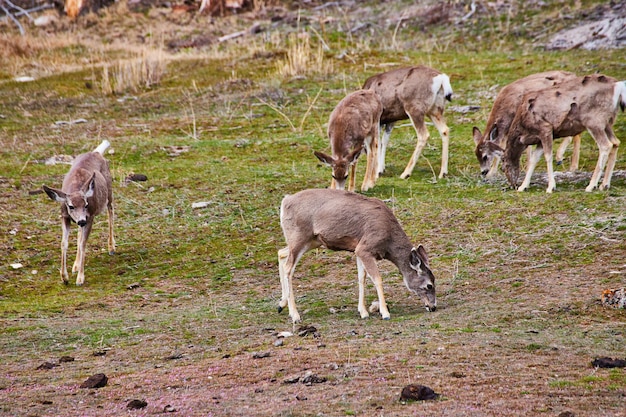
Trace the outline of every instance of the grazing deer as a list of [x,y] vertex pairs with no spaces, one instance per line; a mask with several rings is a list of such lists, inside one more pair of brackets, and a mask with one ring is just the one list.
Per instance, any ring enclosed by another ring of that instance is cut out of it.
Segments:
[[67,259],[67,254],[71,220],[79,226],[77,242],[77,255],[71,272],[78,272],[76,281],[76,285],[82,285],[84,281],[84,270],[86,243],[92,228],[95,216],[107,209],[109,234],[108,239],[108,249],[110,254],[115,253],[115,244],[113,232],[113,210],[112,179],[109,169],[108,161],[102,156],[111,143],[105,140],[94,151],[79,155],[74,161],[69,171],[65,176],[61,190],[50,188],[43,184],[43,188],[47,195],[53,200],[61,203],[62,229],[62,256],[60,273],[64,284],[68,284]]
[[364,299],[365,273],[371,278],[376,288],[379,302],[379,310],[383,319],[390,319],[383,292],[382,280],[376,261],[380,259],[387,259],[396,265],[402,274],[406,287],[413,293],[419,296],[428,311],[436,311],[435,278],[429,267],[428,257],[424,248],[420,245],[415,249],[390,209],[382,201],[348,191],[329,189],[309,189],[285,197],[281,203],[280,218],[281,225],[288,246],[278,251],[279,270],[282,292],[278,309],[280,313],[287,304],[290,316],[294,323],[300,321],[300,316],[296,308],[292,282],[296,265],[304,253],[312,249],[323,247],[333,250],[342,250],[354,252],[356,256],[359,286],[358,311],[363,319],[369,316]]
[[379,126],[380,117],[383,110],[382,104],[375,92],[368,90],[360,90],[350,94],[340,101],[331,114],[329,121],[328,134],[332,151],[332,156],[316,151],[315,155],[319,160],[332,168],[332,175],[331,188],[343,190],[350,171],[349,191],[354,191],[356,179],[356,166],[360,155],[364,147],[367,157],[367,164],[366,171],[360,191],[366,191],[374,186],[377,178],[377,167],[376,169]]
[[597,187],[602,171],[606,168],[600,190],[609,188],[620,142],[616,137],[612,129],[619,107],[623,111],[626,104],[626,81],[619,82],[614,78],[599,74],[594,74],[576,78],[546,89],[524,95],[508,133],[507,144],[502,157],[503,168],[511,186],[516,187],[519,175],[519,161],[521,153],[529,145],[538,145],[529,160],[526,176],[518,191],[523,191],[528,187],[533,172],[542,152],[547,163],[548,185],[546,192],[551,193],[556,187],[552,166],[552,146],[554,138],[577,135],[587,130],[597,143],[599,150],[598,161],[586,191],[591,192]]
[[[501,154],[498,150],[505,148],[507,135],[512,121],[525,93],[537,91],[553,86],[576,77],[573,73],[562,71],[550,71],[529,75],[503,87],[496,98],[488,119],[484,135],[477,127],[473,127],[473,137],[476,145],[475,153],[480,165],[481,174],[487,178],[491,178],[496,174]],[[574,145],[570,170],[574,171],[578,168],[580,145],[580,134],[573,137]],[[572,140],[572,137],[565,137],[558,149],[556,158],[557,164],[561,164],[567,147]]]
[[432,68],[420,65],[393,70],[372,76],[365,81],[363,89],[372,89],[380,96],[383,106],[383,112],[380,123],[384,127],[382,140],[379,146],[378,155],[378,173],[383,173],[385,168],[385,156],[389,138],[395,122],[409,118],[417,134],[417,142],[415,150],[401,177],[405,179],[410,176],[419,157],[429,138],[429,133],[425,123],[426,115],[430,118],[441,135],[442,141],[442,158],[439,178],[443,178],[448,172],[449,129],[443,116],[445,100],[450,101],[453,92],[448,76]]

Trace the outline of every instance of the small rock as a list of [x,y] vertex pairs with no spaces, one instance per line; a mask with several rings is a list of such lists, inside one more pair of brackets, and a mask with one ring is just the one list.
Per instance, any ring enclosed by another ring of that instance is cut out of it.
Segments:
[[308,336],[306,335],[312,334],[315,336],[317,333],[317,328],[311,325],[303,325],[305,326],[300,326],[298,329],[298,336],[303,337]]
[[108,379],[105,374],[101,373],[90,376],[85,382],[83,382],[80,386],[80,388],[100,388],[106,386],[108,382]]
[[165,357],[165,360],[176,360],[184,358],[182,357],[184,356],[180,353],[175,353],[177,354],[173,354],[167,357]]
[[327,381],[327,378],[318,376],[309,371],[308,370],[304,377],[301,378],[300,382],[306,385],[309,385],[323,383]]
[[299,401],[306,401],[308,398],[306,396],[300,395],[296,395],[296,399]]
[[144,182],[148,180],[147,176],[143,174],[138,174],[132,173],[128,175],[125,180],[127,182]]
[[436,393],[429,387],[417,384],[410,384],[403,388],[400,399],[402,401],[416,401],[433,400],[437,399],[441,395]]
[[165,406],[163,411],[165,412],[172,413],[177,411],[177,409],[171,405],[169,405],[169,404]]
[[599,368],[626,368],[626,360],[616,359],[611,358],[607,357],[601,357],[593,360],[592,365]]
[[35,369],[40,370],[48,370],[52,369],[57,366],[59,366],[59,365],[54,363],[48,362],[44,362]]
[[130,409],[141,409],[145,408],[148,404],[145,400],[139,400],[136,399],[132,400],[127,404],[127,408]]
[[569,411],[564,411],[559,414],[558,417],[575,417],[575,414],[573,412]]
[[270,352],[255,352],[252,357],[255,359],[266,358],[271,356]]
[[59,363],[64,363],[71,362],[75,361],[75,358],[70,356],[63,356],[59,358]]
[[277,339],[274,343],[274,346],[277,347],[283,346],[284,342],[284,339],[282,338]]
[[372,302],[368,310],[369,310],[369,313],[374,313],[379,311],[380,307],[379,300],[378,302],[377,300]]

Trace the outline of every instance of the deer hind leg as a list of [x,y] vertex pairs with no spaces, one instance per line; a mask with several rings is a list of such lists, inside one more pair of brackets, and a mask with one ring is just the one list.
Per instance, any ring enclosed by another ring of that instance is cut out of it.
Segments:
[[369,318],[369,313],[365,305],[365,280],[366,272],[363,264],[360,258],[357,255],[356,259],[358,275],[358,282],[359,286],[358,295],[358,310],[362,319]]
[[516,191],[522,192],[528,188],[530,184],[532,175],[543,153],[543,149],[539,146],[533,147],[528,147],[527,165],[526,174],[523,182]]
[[563,162],[565,153],[567,148],[572,141],[572,137],[566,137],[564,138],[563,138],[561,143],[557,150],[556,155],[556,161],[557,165],[561,165]]
[[[589,184],[586,188],[586,192],[592,192],[597,186],[603,171],[612,151],[614,146],[603,129],[587,129],[596,142],[599,150],[598,160]],[[615,147],[615,153],[617,150]]]
[[616,137],[613,132],[610,126],[607,130],[607,135],[612,145],[609,155],[603,180],[599,190],[604,190],[610,188],[610,183],[615,165],[619,146],[620,142]]
[[439,132],[442,139],[442,153],[441,168],[439,178],[443,178],[443,177],[448,175],[448,166],[449,144],[449,129],[442,114],[441,113],[437,113],[430,116],[431,120]]
[[383,291],[382,280],[380,273],[377,266],[376,261],[372,256],[367,254],[359,255],[359,251],[358,247],[355,251],[357,258],[361,260],[362,265],[365,269],[365,273],[371,278],[373,282],[377,292],[379,303],[379,310],[383,319],[387,320],[390,319],[390,314],[387,307]]
[[412,156],[407,166],[401,176],[402,179],[406,179],[411,175],[414,168],[419,157],[429,138],[429,134],[425,124],[423,115],[419,115],[415,117],[411,117],[409,114],[409,117],[413,125],[417,135],[417,142],[416,147]]
[[86,248],[86,243],[90,234],[93,219],[90,219],[85,226],[79,229],[79,234],[80,238],[78,244],[78,254],[77,258],[78,266],[78,274],[76,280],[76,285],[83,285],[85,280],[84,273],[85,256]]
[[556,183],[554,175],[553,167],[553,163],[552,148],[551,143],[547,143],[543,145],[544,156],[546,163],[547,167],[548,185],[545,193],[552,193],[556,187]]
[[67,254],[69,243],[70,224],[70,220],[62,219],[62,227],[61,256],[61,265],[60,272],[61,278],[63,283],[67,285],[69,281],[69,278],[67,270]]
[[382,137],[379,145],[377,154],[378,158],[377,169],[378,170],[377,177],[384,172],[386,166],[385,165],[386,152],[390,138],[390,135],[394,127],[394,123],[388,123],[384,125]]
[[109,234],[108,239],[108,247],[109,255],[115,254],[116,246],[115,248],[114,227],[114,212],[113,205],[109,203],[107,209]]
[[278,251],[279,272],[281,284],[282,294],[278,309],[279,314],[284,308],[286,304],[288,306],[289,314],[293,322],[295,323],[300,321],[300,316],[297,310],[295,302],[295,298],[293,290],[292,281],[296,265],[304,253],[310,249],[309,247],[304,247],[297,252],[287,247]]

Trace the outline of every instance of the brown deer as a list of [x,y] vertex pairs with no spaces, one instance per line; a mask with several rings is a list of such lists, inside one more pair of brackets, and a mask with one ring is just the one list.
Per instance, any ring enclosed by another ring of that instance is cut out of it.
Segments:
[[350,171],[350,178],[348,190],[354,191],[356,179],[356,166],[360,155],[364,148],[367,155],[367,162],[366,171],[360,191],[366,191],[374,186],[377,178],[377,167],[376,169],[379,126],[380,117],[383,110],[381,101],[373,91],[367,90],[359,90],[348,95],[340,101],[331,114],[329,121],[328,132],[332,152],[332,156],[315,150],[314,154],[319,160],[332,168],[332,175],[331,188],[343,190]]
[[524,95],[508,133],[507,144],[502,157],[503,168],[511,186],[516,187],[520,171],[519,162],[521,153],[528,145],[538,145],[530,159],[525,179],[517,191],[523,191],[528,187],[534,169],[543,151],[547,165],[548,185],[546,192],[551,193],[556,187],[552,166],[552,146],[554,138],[577,135],[587,130],[597,143],[599,154],[597,163],[586,191],[591,193],[596,187],[606,165],[604,176],[600,190],[609,188],[620,142],[616,137],[612,129],[619,107],[623,111],[626,104],[626,82],[619,82],[615,79],[601,74],[595,74],[575,78],[546,89]]
[[445,100],[450,101],[453,92],[448,76],[432,68],[421,65],[393,70],[372,76],[365,81],[362,89],[370,89],[374,91],[380,96],[383,106],[383,113],[379,124],[384,125],[382,140],[379,145],[378,156],[378,173],[384,173],[386,151],[390,135],[396,121],[410,119],[417,135],[417,142],[415,150],[407,166],[400,178],[407,179],[411,174],[419,157],[429,138],[429,133],[425,123],[426,115],[430,118],[441,135],[442,141],[442,158],[439,179],[448,174],[448,163],[449,129],[443,116]]
[[[491,178],[496,174],[501,154],[498,150],[505,148],[507,134],[523,95],[527,93],[541,90],[558,84],[564,81],[576,78],[575,74],[564,71],[549,71],[529,75],[503,87],[496,98],[488,119],[484,135],[477,127],[473,127],[473,137],[476,145],[475,153],[480,165],[481,174],[487,178]],[[571,161],[570,170],[575,171],[578,167],[580,147],[580,134],[573,137],[574,145]],[[557,164],[561,164],[567,147],[572,140],[572,137],[565,137],[558,149],[556,158]]]
[[107,209],[109,234],[108,239],[108,246],[109,254],[115,254],[115,242],[113,232],[114,220],[112,186],[112,179],[109,168],[108,161],[102,156],[111,143],[105,140],[94,151],[79,155],[74,161],[63,182],[61,190],[50,188],[43,184],[43,188],[47,195],[53,200],[61,203],[62,231],[62,240],[61,244],[62,254],[60,274],[64,284],[68,284],[67,255],[70,227],[72,221],[78,225],[77,254],[72,270],[77,273],[76,285],[82,285],[84,281],[84,270],[86,243],[92,228],[95,216]]
[[302,256],[309,250],[322,247],[337,251],[341,250],[355,252],[357,262],[359,289],[358,311],[363,319],[369,316],[364,300],[365,273],[371,278],[376,288],[379,304],[379,310],[383,319],[389,319],[390,315],[384,298],[381,275],[376,260],[387,259],[396,265],[403,276],[404,282],[409,291],[419,296],[428,311],[436,311],[435,278],[430,269],[427,253],[421,245],[415,248],[403,230],[393,213],[382,201],[348,191],[329,189],[309,189],[285,197],[282,202],[280,212],[280,222],[288,246],[278,251],[279,272],[282,291],[282,297],[277,311],[281,312],[286,305],[289,309],[289,314],[294,323],[300,321],[300,316],[296,308],[292,282],[296,265]]

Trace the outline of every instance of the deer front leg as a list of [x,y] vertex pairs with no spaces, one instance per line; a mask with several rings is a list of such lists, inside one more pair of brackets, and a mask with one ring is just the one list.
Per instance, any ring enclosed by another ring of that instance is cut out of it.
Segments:
[[78,227],[77,234],[77,252],[75,260],[72,268],[72,272],[75,273],[79,270],[80,262],[81,256],[82,258],[81,251],[82,247],[81,246],[83,229],[82,227]]
[[417,140],[416,147],[412,156],[407,166],[403,172],[400,177],[404,179],[408,178],[411,174],[421,153],[427,142],[429,137],[428,131],[424,122],[424,117],[422,114],[421,116],[414,118],[410,116],[409,117],[415,129],[417,136]]
[[281,288],[281,299],[279,303],[278,310],[279,313],[287,306],[289,293],[289,289],[287,284],[284,265],[286,261],[289,254],[289,248],[287,247],[278,251],[278,259],[279,273]]
[[548,186],[545,193],[552,193],[556,187],[556,183],[554,175],[553,167],[552,144],[551,139],[549,142],[543,143],[544,158],[547,166]]
[[86,245],[93,223],[93,218],[91,218],[84,227],[83,226],[79,232],[80,239],[78,243],[78,254],[77,258],[78,266],[78,272],[76,282],[77,286],[83,285],[85,280],[84,272]]
[[[377,166],[378,142],[377,134],[373,137],[370,144],[366,141],[367,162],[365,174],[363,182],[361,187],[361,191],[366,191],[375,186],[375,183],[378,176],[377,171],[378,171]],[[376,128],[376,133],[378,130]]]
[[366,272],[361,260],[357,255],[356,259],[358,275],[358,282],[359,286],[358,293],[358,310],[362,319],[369,318],[369,313],[365,305],[365,278]]
[[431,115],[431,119],[433,123],[439,132],[442,139],[442,153],[441,168],[439,178],[442,178],[448,175],[448,166],[449,144],[449,129],[446,123],[444,117],[440,114],[435,115]]
[[67,270],[67,253],[69,244],[70,222],[69,218],[62,218],[62,231],[61,252],[62,250],[61,259],[61,264],[60,273],[62,281],[66,286],[69,282],[69,278]]
[[285,297],[290,316],[294,324],[301,321],[300,316],[297,310],[295,302],[295,298],[293,290],[292,281],[295,268],[300,258],[306,249],[296,253],[291,248],[286,248],[279,251],[279,274],[281,274],[281,284],[283,295],[280,302],[278,311],[281,312],[285,305]]
[[537,146],[535,149],[529,148],[527,165],[526,174],[523,182],[517,190],[517,191],[522,192],[527,189],[530,184],[532,175],[537,164],[541,157],[543,150],[541,147]]
[[580,154],[581,137],[580,134],[579,135],[575,135],[572,140],[573,144],[570,169],[569,170],[573,172],[578,170]]
[[355,191],[356,177],[356,167],[358,162],[358,158],[354,163],[350,165],[350,176],[348,188],[348,191]]

